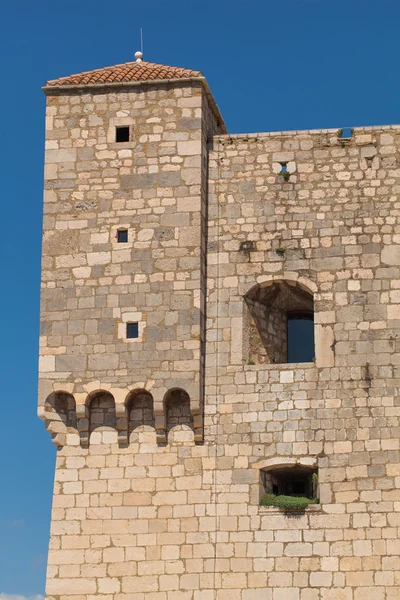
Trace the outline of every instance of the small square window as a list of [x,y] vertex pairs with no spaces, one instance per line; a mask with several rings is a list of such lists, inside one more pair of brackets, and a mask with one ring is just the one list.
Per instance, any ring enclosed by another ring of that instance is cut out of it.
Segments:
[[138,327],[138,323],[136,322],[130,322],[132,323],[127,323],[127,326],[126,337],[130,339],[138,338],[139,336]]
[[124,243],[128,242],[128,230],[126,229],[122,229],[117,231],[117,239],[118,243]]
[[121,127],[116,127],[116,142],[120,143],[121,142],[128,142],[130,139],[130,132],[129,127],[125,126]]

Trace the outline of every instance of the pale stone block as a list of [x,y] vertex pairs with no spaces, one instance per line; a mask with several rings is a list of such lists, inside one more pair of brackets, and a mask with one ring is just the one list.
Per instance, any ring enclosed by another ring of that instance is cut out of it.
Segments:
[[280,382],[283,383],[290,383],[294,381],[294,372],[292,371],[281,371],[280,374]]
[[57,595],[59,594],[64,595],[95,594],[96,592],[96,579],[92,578],[77,578],[51,579],[51,578],[47,580],[46,589],[47,594],[53,595]]
[[351,588],[335,588],[330,590],[326,589],[321,589],[321,600],[353,600],[353,593]]
[[400,319],[400,305],[388,305],[387,308],[387,316],[388,320],[393,319]]
[[[300,598],[300,590],[296,588],[284,587],[285,588],[278,589],[274,589],[273,592],[273,600],[299,600]],[[281,576],[283,577],[283,573]]]
[[99,578],[98,583],[98,593],[109,594],[119,593],[121,590],[121,584],[118,578],[111,578]]
[[110,263],[111,259],[111,252],[92,252],[87,254],[87,261],[90,266],[95,265],[102,265]]
[[178,155],[181,156],[197,155],[201,154],[201,140],[194,140],[192,141],[178,141],[177,145],[178,151]]
[[47,150],[45,154],[45,163],[67,163],[76,161],[76,149],[69,148],[71,149]]
[[55,370],[55,363],[56,357],[51,355],[48,355],[44,356],[40,356],[39,359],[39,372],[42,373],[54,372]]
[[383,264],[389,265],[400,266],[400,245],[394,244],[389,244],[384,246],[381,252],[381,260]]

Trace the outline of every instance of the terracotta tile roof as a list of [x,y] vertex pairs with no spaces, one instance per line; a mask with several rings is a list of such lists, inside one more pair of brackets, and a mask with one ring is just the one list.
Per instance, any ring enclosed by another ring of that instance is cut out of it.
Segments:
[[136,82],[156,80],[186,79],[199,78],[204,78],[203,74],[198,71],[146,62],[128,62],[121,64],[81,73],[48,81],[46,87],[72,86],[79,85],[90,85],[115,84],[129,82]]

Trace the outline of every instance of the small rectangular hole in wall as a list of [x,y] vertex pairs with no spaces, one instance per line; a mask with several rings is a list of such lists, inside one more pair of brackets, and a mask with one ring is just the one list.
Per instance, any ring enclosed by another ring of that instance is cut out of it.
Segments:
[[283,163],[280,163],[282,168],[281,169],[281,173],[287,173],[287,163],[285,162],[281,162]]
[[130,339],[134,339],[139,337],[138,327],[138,323],[136,322],[130,322],[132,323],[127,323],[127,326],[126,337]]
[[121,142],[128,142],[130,139],[130,132],[129,127],[125,126],[121,127],[116,127],[116,142],[120,143]]
[[316,504],[319,502],[318,497],[318,472],[316,467],[296,466],[289,466],[265,471],[261,471],[261,505],[278,507],[287,510],[305,509],[310,504]]
[[339,137],[342,139],[351,139],[353,135],[353,133],[352,128],[348,127],[341,129],[339,133],[340,133]]
[[117,241],[120,243],[124,243],[128,242],[128,230],[126,229],[122,229],[117,231]]

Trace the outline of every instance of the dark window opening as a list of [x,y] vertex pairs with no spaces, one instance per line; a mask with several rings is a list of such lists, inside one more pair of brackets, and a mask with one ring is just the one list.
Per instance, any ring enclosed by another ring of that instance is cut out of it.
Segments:
[[[190,408],[190,397],[184,390],[178,389],[168,391],[165,401],[166,423],[167,427],[166,432],[167,439],[178,441],[179,437],[179,430],[183,433],[189,429],[194,429],[192,414]],[[171,431],[175,429],[175,433]]]
[[122,230],[118,230],[117,235],[117,240],[119,243],[123,243],[128,242],[128,230],[124,229],[120,229]]
[[309,467],[300,467],[296,466],[261,472],[261,481],[263,488],[263,493],[270,494],[277,496],[282,496],[304,497],[313,500],[318,499],[318,482],[317,469]]
[[313,313],[309,312],[288,312],[287,331],[288,363],[311,362],[315,359],[314,338],[314,320]]
[[129,127],[123,126],[125,127],[117,127],[116,130],[116,142],[120,143],[121,142],[128,142],[130,139],[130,134]]
[[138,324],[137,322],[133,322],[131,323],[127,323],[127,338],[133,339],[139,337]]
[[293,282],[280,281],[266,286],[257,285],[244,296],[247,308],[246,334],[244,340],[245,348],[248,353],[246,359],[250,365],[274,363],[280,364],[287,363],[313,362],[315,356],[314,341],[314,306],[312,294],[305,289]]
[[367,167],[370,168],[373,166],[373,161],[375,157],[366,157],[366,159]]

